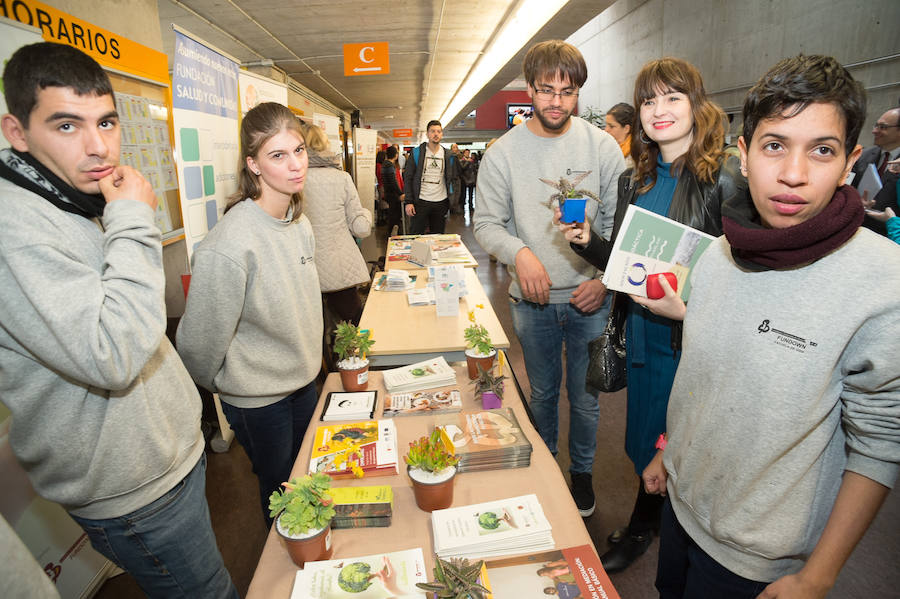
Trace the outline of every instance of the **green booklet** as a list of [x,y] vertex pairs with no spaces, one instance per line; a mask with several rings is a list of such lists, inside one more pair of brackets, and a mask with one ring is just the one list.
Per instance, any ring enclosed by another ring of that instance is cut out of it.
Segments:
[[677,279],[677,290],[682,300],[687,302],[691,291],[690,273],[703,253],[715,239],[715,237],[634,205],[629,205],[617,236],[602,281],[609,289],[647,297],[646,284],[648,276],[668,272],[674,273]]

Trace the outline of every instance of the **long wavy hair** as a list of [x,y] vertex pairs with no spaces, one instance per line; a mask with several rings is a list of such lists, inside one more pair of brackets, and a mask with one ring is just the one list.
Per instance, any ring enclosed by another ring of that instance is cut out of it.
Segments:
[[694,123],[692,140],[687,151],[672,162],[673,173],[679,173],[685,168],[692,172],[701,182],[712,183],[720,166],[724,142],[724,111],[708,98],[699,71],[691,64],[681,59],[670,57],[665,57],[646,63],[636,78],[634,94],[635,117],[632,126],[632,141],[631,154],[635,164],[633,179],[643,185],[637,191],[643,194],[655,185],[657,158],[660,152],[659,146],[647,136],[641,124],[640,109],[644,102],[662,92],[673,91],[685,94],[689,99]]
[[[284,130],[294,131],[304,140],[300,120],[286,107],[278,103],[268,102],[259,104],[245,114],[241,124],[240,137],[241,152],[238,164],[238,187],[236,192],[230,196],[224,212],[226,212],[246,198],[256,199],[260,197],[262,189],[259,183],[260,176],[253,174],[247,163],[248,156],[256,160],[261,147],[271,138]],[[302,191],[291,195],[291,206],[292,222],[300,218],[302,211]]]

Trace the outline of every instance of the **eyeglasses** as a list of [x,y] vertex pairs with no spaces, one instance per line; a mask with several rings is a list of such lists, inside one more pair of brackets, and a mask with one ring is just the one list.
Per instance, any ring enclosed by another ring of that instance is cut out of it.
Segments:
[[556,96],[558,96],[563,99],[569,99],[574,97],[578,97],[578,92],[570,90],[566,90],[558,92],[548,88],[536,89],[535,92],[538,97],[545,100],[549,100]]
[[884,123],[880,122],[876,122],[873,126],[873,128],[880,130],[885,130],[889,128],[900,127],[900,124],[891,125]]

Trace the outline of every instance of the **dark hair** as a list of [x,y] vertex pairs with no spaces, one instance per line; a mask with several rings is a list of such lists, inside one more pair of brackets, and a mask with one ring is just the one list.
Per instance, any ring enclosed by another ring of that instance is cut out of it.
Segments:
[[636,114],[634,109],[630,104],[624,103],[618,103],[607,111],[607,115],[613,117],[615,121],[624,127],[626,125],[631,126],[632,131],[635,129],[634,120]]
[[745,144],[749,146],[752,136],[760,121],[771,118],[790,118],[800,113],[810,104],[816,102],[834,104],[842,114],[845,127],[845,151],[848,156],[855,147],[866,116],[866,97],[864,89],[836,59],[830,56],[801,54],[795,57],[784,59],[771,68],[749,91],[743,106],[743,135]]
[[432,126],[437,126],[442,128],[441,122],[438,120],[432,120],[427,123],[426,129],[426,133]]
[[583,86],[587,78],[587,68],[581,52],[574,46],[562,40],[548,40],[534,45],[527,51],[523,63],[523,71],[527,84],[534,88],[536,80],[540,77],[557,77],[563,81],[567,81],[572,85],[579,88]]
[[[694,123],[692,141],[687,151],[673,161],[672,168],[675,173],[687,168],[702,182],[712,183],[719,169],[724,141],[724,125],[725,115],[721,108],[711,101],[707,96],[700,73],[693,65],[679,58],[665,57],[646,63],[635,80],[634,105],[639,108],[645,101],[654,97],[660,92],[677,92],[685,94],[689,100]],[[655,185],[657,158],[660,150],[655,141],[645,142],[646,137],[638,114],[634,120],[631,154],[635,164],[634,179],[642,185],[648,178],[650,182],[638,189],[639,193],[644,193]]]
[[397,157],[398,153],[398,151],[397,147],[392,145],[387,148],[385,152],[387,160],[392,160]]
[[[274,136],[284,130],[294,131],[304,140],[300,120],[286,107],[273,101],[259,104],[246,113],[241,123],[240,134],[241,151],[238,164],[238,187],[236,192],[231,195],[225,209],[225,213],[246,198],[255,199],[259,198],[262,192],[257,175],[251,172],[246,159],[250,157],[255,159],[263,145]],[[302,212],[302,192],[292,194],[291,202],[292,212],[292,221],[299,219]]]
[[20,47],[8,61],[3,73],[4,94],[9,111],[27,128],[30,115],[36,104],[39,91],[49,87],[71,88],[78,96],[92,95],[101,96],[113,94],[111,83],[106,73],[95,60],[83,52],[71,46],[49,42],[41,42]]
[[376,156],[375,160],[376,164],[381,164],[384,162],[386,155],[386,151],[384,150],[379,150],[376,152]]

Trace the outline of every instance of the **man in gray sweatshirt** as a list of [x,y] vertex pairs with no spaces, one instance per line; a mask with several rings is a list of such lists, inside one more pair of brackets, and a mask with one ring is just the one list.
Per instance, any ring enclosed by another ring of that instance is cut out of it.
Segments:
[[0,151],[0,365],[0,400],[11,410],[10,445],[38,494],[61,504],[84,529],[96,550],[133,575],[144,592],[153,597],[238,597],[215,542],[206,501],[204,440],[199,427],[201,406],[196,388],[165,334],[164,282],[160,231],[154,226],[155,196],[150,185],[136,170],[118,165],[120,134],[111,83],[99,65],[80,50],[60,44],[40,43],[19,48],[8,61],[2,77],[9,111],[0,121],[11,148]]
[[[661,525],[657,585],[661,598],[704,597],[754,598],[825,597],[850,553],[868,528],[900,470],[900,246],[862,227],[864,208],[856,190],[843,183],[862,149],[856,143],[866,113],[864,88],[831,56],[801,56],[780,61],[750,91],[743,108],[743,134],[738,143],[752,198],[732,197],[722,207],[724,234],[706,250],[693,272],[691,300],[686,309],[682,356],[668,405],[667,441],[643,474],[648,492],[668,492]],[[635,299],[659,314],[660,306],[678,297],[669,290],[662,300]],[[868,267],[877,256],[877,270]]]
[[625,164],[614,138],[574,115],[579,89],[588,77],[584,59],[577,49],[559,39],[536,44],[526,55],[523,69],[536,116],[512,129],[494,143],[484,156],[479,171],[474,228],[475,238],[486,251],[508,265],[512,280],[509,290],[513,326],[522,346],[531,392],[529,403],[540,433],[551,452],[556,453],[558,437],[558,406],[562,373],[563,343],[566,347],[566,383],[570,412],[569,446],[573,497],[582,516],[591,516],[595,505],[591,479],[599,411],[596,395],[585,388],[588,343],[603,332],[610,305],[598,271],[571,251],[564,239],[554,233],[552,197],[573,188],[588,199],[585,214],[597,234],[609,238],[616,206],[617,179]]

